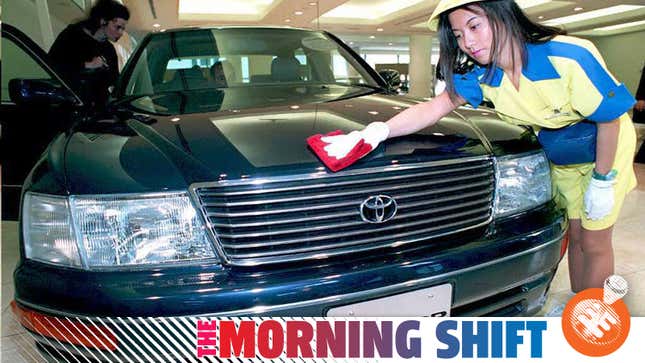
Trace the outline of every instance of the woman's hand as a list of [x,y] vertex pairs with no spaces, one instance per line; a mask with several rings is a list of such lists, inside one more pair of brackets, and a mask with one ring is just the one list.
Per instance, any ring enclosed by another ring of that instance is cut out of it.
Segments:
[[590,220],[598,220],[603,218],[610,214],[614,205],[614,191],[613,187],[614,183],[614,179],[608,180],[602,180],[592,177],[588,187],[584,195],[584,202],[585,212]]
[[329,156],[339,159],[344,158],[361,140],[370,145],[373,151],[382,141],[387,139],[390,131],[388,125],[382,122],[374,122],[369,124],[366,128],[360,131],[353,131],[346,135],[328,136],[321,139],[324,142],[329,144],[323,148]]

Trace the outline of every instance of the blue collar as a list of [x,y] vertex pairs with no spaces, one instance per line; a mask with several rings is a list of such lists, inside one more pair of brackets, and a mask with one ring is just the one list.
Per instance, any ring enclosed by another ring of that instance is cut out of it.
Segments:
[[549,59],[548,56],[552,54],[551,49],[552,41],[540,44],[526,44],[527,54],[527,63],[523,69],[522,74],[532,81],[537,81],[553,79],[558,79],[560,76]]
[[[523,68],[522,72],[525,77],[532,81],[537,81],[553,79],[558,79],[560,76],[551,62],[548,57],[550,54],[550,42],[540,44],[527,44],[526,46],[528,63]],[[488,81],[483,78],[486,71],[486,67],[476,66],[476,73],[481,83],[487,84],[492,87],[499,87],[503,78],[504,74],[503,70],[499,66],[494,70],[493,75]]]

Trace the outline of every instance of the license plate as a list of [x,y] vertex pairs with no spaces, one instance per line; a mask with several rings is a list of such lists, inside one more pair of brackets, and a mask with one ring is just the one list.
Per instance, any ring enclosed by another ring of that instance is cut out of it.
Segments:
[[327,316],[336,317],[367,317],[422,316],[437,317],[450,316],[450,312],[452,293],[452,284],[441,285],[405,293],[343,306],[333,308],[328,311]]

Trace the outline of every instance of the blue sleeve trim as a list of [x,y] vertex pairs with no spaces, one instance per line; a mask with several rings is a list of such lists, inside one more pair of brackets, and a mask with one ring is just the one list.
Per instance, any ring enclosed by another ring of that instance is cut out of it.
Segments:
[[589,119],[598,122],[604,122],[613,120],[629,110],[633,105],[635,101],[623,84],[616,84],[612,77],[595,56],[587,48],[577,45],[553,41],[549,43],[552,55],[570,58],[578,62],[584,72],[603,98],[602,102],[591,116],[585,115]]
[[636,102],[635,98],[631,95],[623,83],[606,92],[603,96],[603,100],[593,114],[590,115],[586,118],[595,122],[609,122],[614,120],[619,117],[633,107]]
[[453,82],[455,89],[456,93],[463,98],[472,106],[476,109],[482,103],[483,99],[483,93],[478,78],[474,72],[470,72],[465,74],[453,74]]

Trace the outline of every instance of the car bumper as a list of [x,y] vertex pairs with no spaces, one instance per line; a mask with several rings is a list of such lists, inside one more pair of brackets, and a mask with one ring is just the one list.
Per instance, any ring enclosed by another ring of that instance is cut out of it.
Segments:
[[463,316],[486,315],[531,315],[541,308],[542,300],[562,256],[562,249],[567,223],[562,213],[550,206],[492,224],[485,236],[434,252],[423,246],[398,254],[387,253],[377,257],[356,259],[305,267],[278,267],[257,272],[251,269],[229,268],[211,264],[136,271],[102,272],[67,269],[29,261],[22,261],[15,271],[16,302],[30,309],[56,316],[246,316],[251,315],[274,316],[325,316],[330,308],[448,283],[452,285],[452,300],[451,315]]

